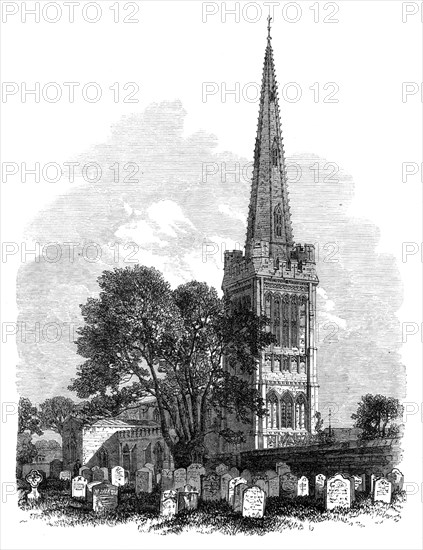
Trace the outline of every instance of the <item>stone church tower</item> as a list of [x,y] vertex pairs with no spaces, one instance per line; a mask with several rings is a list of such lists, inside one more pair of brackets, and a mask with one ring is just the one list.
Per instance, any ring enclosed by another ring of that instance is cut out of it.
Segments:
[[225,418],[226,426],[245,431],[246,443],[236,446],[223,444],[220,451],[250,450],[290,445],[301,442],[314,429],[318,400],[315,337],[316,313],[316,289],[318,282],[315,266],[314,245],[295,243],[292,230],[283,144],[280,125],[277,86],[269,27],[263,72],[257,133],[254,155],[254,162],[245,251],[229,251],[225,253],[224,274],[222,289],[234,302],[250,304],[258,314],[262,313],[271,319],[269,328],[276,337],[276,343],[263,352],[253,381],[259,389],[268,409],[269,416],[261,418],[252,415],[251,425],[237,424],[234,419]]

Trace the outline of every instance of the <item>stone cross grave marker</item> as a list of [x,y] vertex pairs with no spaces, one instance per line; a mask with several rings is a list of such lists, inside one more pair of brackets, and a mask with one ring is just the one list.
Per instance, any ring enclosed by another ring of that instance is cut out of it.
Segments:
[[264,492],[259,487],[255,486],[245,489],[243,496],[243,502],[242,513],[243,517],[247,517],[260,518],[264,516],[265,507],[266,501],[266,496]]
[[160,510],[161,515],[165,517],[170,518],[174,517],[178,512],[178,493],[174,490],[169,490],[161,493]]
[[380,478],[375,481],[374,485],[373,498],[373,502],[378,502],[391,503],[392,489],[392,484],[385,478]]
[[243,499],[243,495],[245,491],[248,487],[248,483],[244,483],[240,482],[242,483],[238,483],[235,485],[234,494],[234,504],[233,508],[234,512],[238,512],[242,513]]
[[221,499],[220,488],[220,476],[214,473],[211,473],[202,477],[202,490],[201,494],[204,501],[213,501]]
[[38,470],[32,470],[26,475],[25,479],[29,484],[31,488],[31,492],[27,496],[28,501],[36,501],[40,498],[40,494],[38,490],[38,487],[43,480],[43,477]]
[[201,491],[201,476],[206,473],[205,469],[203,465],[198,463],[194,463],[187,467],[187,484],[191,485],[198,493]]
[[115,510],[118,505],[118,494],[119,490],[117,486],[112,484],[108,482],[101,482],[92,487],[93,499],[93,511],[97,512],[110,511]]
[[77,498],[85,499],[86,497],[86,492],[87,480],[82,476],[78,476],[72,479],[72,497]]
[[229,481],[228,490],[228,501],[229,505],[233,507],[234,505],[234,500],[235,488],[238,484],[242,483],[247,484],[247,482],[244,478],[238,477],[234,478],[233,478]]
[[279,476],[280,480],[280,496],[286,498],[291,499],[297,496],[297,492],[298,478],[293,473],[287,472]]
[[220,481],[221,485],[220,484],[221,490],[221,499],[228,501],[229,483],[232,478],[232,476],[228,473],[221,475]]
[[326,509],[331,510],[337,507],[350,508],[351,504],[351,485],[350,480],[345,478],[340,474],[336,474],[335,476],[331,477],[327,480],[326,491]]
[[112,484],[117,486],[121,486],[125,485],[125,472],[123,467],[119,466],[115,466],[111,471],[111,482]]
[[177,490],[182,490],[186,484],[187,482],[187,476],[186,469],[184,468],[180,468],[174,471],[174,489]]
[[302,496],[300,497],[309,496],[309,481],[307,477],[306,476],[302,476],[298,479],[297,486],[297,496]]
[[319,474],[315,476],[315,498],[321,500],[319,499],[324,499],[325,484],[326,480],[326,476],[322,474]]
[[170,490],[174,488],[174,474],[173,470],[169,469],[162,469],[161,474],[160,482],[162,491],[165,491]]
[[394,468],[392,471],[387,474],[386,479],[391,482],[392,486],[392,490],[395,491],[395,490],[400,491],[403,489],[404,480],[404,476],[400,470],[398,468]]
[[135,482],[135,490],[137,497],[141,493],[151,493],[153,488],[152,479],[152,473],[150,469],[144,467],[136,471]]

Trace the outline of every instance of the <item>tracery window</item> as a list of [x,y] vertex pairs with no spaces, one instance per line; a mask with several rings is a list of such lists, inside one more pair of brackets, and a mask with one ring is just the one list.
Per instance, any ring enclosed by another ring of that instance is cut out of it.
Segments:
[[296,296],[292,296],[291,303],[291,347],[298,347],[298,307],[297,300]]
[[289,298],[286,294],[283,298],[283,304],[282,313],[283,317],[282,332],[282,346],[285,347],[289,347]]
[[280,328],[280,323],[281,307],[280,298],[276,297],[274,301],[274,334],[276,338],[276,345],[279,346],[281,345]]
[[283,396],[281,402],[281,428],[293,428],[293,399],[290,393],[286,392]]
[[277,237],[281,237],[282,235],[282,211],[280,205],[275,206],[274,215],[274,222],[275,236]]
[[304,429],[305,427],[305,416],[306,402],[305,398],[303,394],[301,394],[297,397],[296,402],[296,429]]
[[279,404],[277,396],[273,392],[268,396],[267,401],[268,416],[267,419],[267,428],[279,428],[279,421],[278,406]]

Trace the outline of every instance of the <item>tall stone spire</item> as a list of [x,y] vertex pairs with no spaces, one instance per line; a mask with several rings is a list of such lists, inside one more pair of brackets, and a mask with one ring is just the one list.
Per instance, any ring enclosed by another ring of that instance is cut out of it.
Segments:
[[268,18],[268,33],[263,72],[257,133],[254,156],[254,163],[246,242],[246,257],[251,258],[256,252],[263,257],[263,248],[268,253],[269,257],[282,260],[289,258],[293,242],[283,144],[283,139],[281,134],[277,87],[270,33],[270,24],[271,18]]

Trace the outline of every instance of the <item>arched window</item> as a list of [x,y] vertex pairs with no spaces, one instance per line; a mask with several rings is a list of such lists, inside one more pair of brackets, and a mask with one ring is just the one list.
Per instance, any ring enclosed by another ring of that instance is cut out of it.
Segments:
[[292,397],[290,393],[286,392],[283,396],[281,402],[281,428],[293,428],[293,401]]
[[276,338],[276,345],[279,346],[281,345],[280,329],[281,315],[281,305],[280,298],[276,297],[274,301],[274,321],[273,325],[274,329],[274,334]]
[[280,205],[276,205],[274,212],[274,226],[275,236],[277,237],[281,237],[282,235],[282,211]]
[[277,166],[278,164],[278,150],[277,141],[275,137],[273,144],[272,151],[272,162],[273,166]]
[[289,297],[290,296],[286,295],[283,298],[283,304],[282,313],[283,317],[282,334],[282,346],[285,347],[289,347]]
[[298,307],[297,300],[296,296],[292,296],[291,303],[291,347],[298,347]]
[[273,393],[268,395],[267,400],[268,417],[267,418],[267,428],[279,428],[279,421],[278,400],[277,396]]
[[125,444],[122,450],[122,465],[125,470],[130,471],[131,461],[131,453],[128,444]]
[[162,445],[158,441],[155,446],[153,451],[154,459],[155,464],[158,470],[161,470],[163,467],[164,451]]
[[305,424],[305,416],[306,404],[306,400],[303,394],[300,394],[296,399],[296,412],[295,416],[296,424],[296,429],[305,429],[306,425]]
[[156,407],[153,412],[153,420],[158,423],[160,422],[160,414],[158,409]]
[[103,447],[102,446],[98,452],[98,459],[99,467],[104,467],[108,468],[109,467],[108,460],[108,454],[107,450]]
[[268,293],[265,298],[265,316],[269,319],[269,323],[267,326],[267,331],[270,332],[270,328],[271,308],[271,295]]

